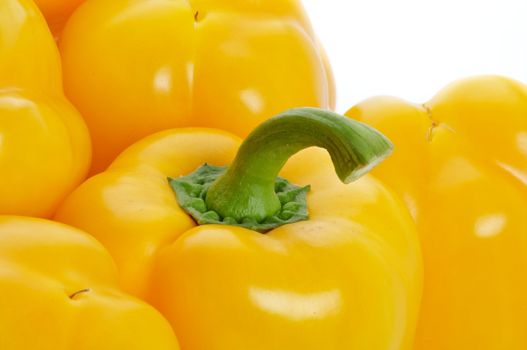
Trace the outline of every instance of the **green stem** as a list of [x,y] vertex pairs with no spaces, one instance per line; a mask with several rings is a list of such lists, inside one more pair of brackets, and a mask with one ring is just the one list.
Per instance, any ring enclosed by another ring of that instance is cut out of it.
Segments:
[[329,152],[337,174],[343,183],[348,183],[365,174],[391,153],[392,147],[390,141],[373,128],[335,113],[315,108],[300,108],[287,111],[263,123],[252,132],[242,144],[232,165],[209,187],[204,200],[208,210],[216,212],[219,216],[233,218],[239,222],[248,219],[259,222],[278,213],[281,209],[281,203],[275,191],[275,183],[278,173],[290,157],[301,150],[313,146],[324,148]]

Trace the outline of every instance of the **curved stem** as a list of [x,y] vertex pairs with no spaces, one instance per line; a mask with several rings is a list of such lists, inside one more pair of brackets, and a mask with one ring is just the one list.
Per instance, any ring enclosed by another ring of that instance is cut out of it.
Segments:
[[263,123],[252,132],[242,144],[232,165],[211,185],[206,195],[206,206],[223,217],[230,217],[239,221],[249,218],[258,222],[280,211],[281,205],[274,188],[277,175],[288,159],[294,154],[307,147],[316,146],[327,149],[331,157],[337,174],[343,183],[349,183],[369,171],[383,159],[391,153],[392,145],[389,140],[376,130],[366,125],[332,112],[314,108],[300,108],[287,111]]

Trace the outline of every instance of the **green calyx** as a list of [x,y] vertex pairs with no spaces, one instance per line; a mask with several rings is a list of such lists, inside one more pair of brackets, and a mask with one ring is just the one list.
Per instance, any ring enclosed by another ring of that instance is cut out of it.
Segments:
[[233,163],[228,168],[205,165],[189,175],[169,180],[181,207],[185,210],[200,224],[222,224],[242,226],[260,232],[265,232],[282,225],[308,219],[307,197],[308,187],[297,187],[278,177],[278,173],[290,157],[304,148],[315,146],[324,148],[329,152],[337,174],[343,183],[348,183],[358,178],[369,171],[391,153],[392,145],[384,136],[374,129],[366,125],[329,111],[313,108],[300,108],[287,111],[263,123],[252,132],[242,144]]
[[310,189],[309,186],[302,187],[291,184],[285,179],[277,177],[275,183],[275,192],[280,202],[280,210],[273,215],[266,218],[259,222],[252,218],[248,217],[244,218],[240,221],[232,217],[222,217],[215,211],[207,209],[206,196],[210,186],[215,181],[226,172],[227,167],[215,166],[204,164],[192,173],[186,176],[175,178],[169,178],[169,183],[176,194],[180,205],[186,212],[192,216],[199,225],[214,224],[220,224],[238,226],[261,232],[265,232],[286,224],[292,223],[308,219],[307,204],[307,194]]

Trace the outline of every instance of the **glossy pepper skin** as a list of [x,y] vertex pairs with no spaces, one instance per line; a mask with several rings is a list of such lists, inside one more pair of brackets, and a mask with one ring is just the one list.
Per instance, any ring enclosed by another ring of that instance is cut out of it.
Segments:
[[86,118],[94,141],[94,159],[92,174],[104,170],[119,153],[136,141],[154,132],[176,127],[209,127],[223,129],[244,137],[257,125],[268,117],[288,108],[303,106],[330,107],[334,104],[334,86],[326,56],[314,35],[300,2],[296,0],[239,1],[235,0],[111,0],[89,0],[79,7],[66,26],[60,42],[60,48],[63,60],[66,94]]
[[43,14],[52,32],[56,38],[58,38],[66,22],[69,17],[73,12],[84,0],[33,0],[37,5]]
[[396,153],[374,173],[402,195],[419,226],[425,264],[425,279],[422,309],[415,350],[457,350],[468,349],[491,350],[518,350],[527,348],[527,276],[524,272],[527,268],[527,216],[527,87],[519,82],[503,77],[483,76],[462,80],[446,87],[429,102],[419,105],[388,97],[372,98],[357,105],[347,113],[350,117],[367,122],[384,132],[394,141]]
[[31,349],[52,350],[67,350],[71,349],[88,350],[98,349],[105,350],[126,349],[141,350],[151,349],[174,350],[179,349],[176,339],[168,323],[154,308],[120,291],[117,286],[115,266],[110,256],[100,243],[85,233],[65,225],[41,219],[0,215],[0,349],[13,350]]
[[[421,264],[415,227],[403,204],[382,183],[370,176],[345,186],[335,174],[328,154],[320,148],[310,148],[295,155],[280,174],[297,185],[312,185],[307,200],[310,219],[282,226],[264,234],[235,225],[197,225],[178,204],[166,178],[189,174],[201,164],[227,165],[231,163],[239,147],[239,138],[220,130],[191,128],[169,130],[149,136],[129,148],[117,158],[107,171],[93,177],[73,192],[58,212],[57,219],[85,229],[105,245],[117,261],[122,284],[126,290],[148,300],[168,318],[174,328],[183,349],[340,349],[411,349],[420,296]],[[274,179],[284,160],[297,150],[313,144],[309,136],[298,131],[327,136],[324,124],[294,120],[298,115],[331,113],[301,109],[284,113],[279,118],[293,120],[288,129],[273,118],[259,128],[244,142],[233,165],[229,168],[247,175],[240,188],[226,192],[233,197],[226,203],[251,211],[267,210],[253,194],[267,192],[266,186],[253,185],[264,178]],[[349,153],[330,152],[340,177],[347,182],[370,168],[367,163],[350,173],[347,168],[362,158],[348,157]],[[339,148],[348,139],[330,136],[318,146]],[[218,188],[219,180],[209,188],[207,198],[213,200],[212,187]],[[373,153],[370,160],[375,163],[385,155]],[[245,186],[244,182],[255,174],[260,178]],[[241,198],[246,195],[250,198],[248,206]],[[337,134],[346,128],[333,127]],[[350,119],[338,116],[348,124]]]
[[24,215],[49,217],[67,194],[83,180],[89,166],[90,158],[90,143],[88,131],[80,115],[63,96],[59,55],[52,37],[43,18],[31,0],[1,0],[0,6],[0,214]]

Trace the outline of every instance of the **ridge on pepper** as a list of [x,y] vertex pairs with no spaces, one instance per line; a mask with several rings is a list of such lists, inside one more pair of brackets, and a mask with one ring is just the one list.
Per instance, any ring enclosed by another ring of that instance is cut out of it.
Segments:
[[0,6],[0,214],[25,215],[44,217],[50,217],[67,194],[83,181],[89,168],[91,154],[90,137],[84,121],[77,111],[64,97],[59,53],[44,19],[32,0],[1,0]]

